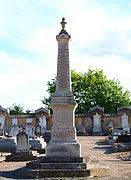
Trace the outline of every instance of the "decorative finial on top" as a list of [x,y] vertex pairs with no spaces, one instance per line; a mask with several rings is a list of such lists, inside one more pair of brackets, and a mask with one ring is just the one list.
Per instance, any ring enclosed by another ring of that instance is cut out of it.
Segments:
[[62,25],[62,29],[65,30],[65,26],[67,23],[66,21],[65,23],[65,18],[63,16],[61,24]]
[[58,34],[63,34],[61,33],[66,34],[68,35],[68,34],[65,29],[65,24],[66,26],[67,22],[65,22],[65,18],[63,16],[62,21],[60,24],[62,25],[62,29],[60,33]]

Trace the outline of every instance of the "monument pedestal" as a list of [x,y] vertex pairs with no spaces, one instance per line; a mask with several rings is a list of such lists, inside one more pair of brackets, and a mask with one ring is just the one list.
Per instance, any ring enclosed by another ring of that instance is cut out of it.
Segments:
[[[27,163],[26,167],[30,169],[28,169],[28,175],[29,173],[32,178],[35,178],[36,176],[40,178],[47,177],[82,177],[89,176],[90,174],[89,170],[87,170],[86,163],[83,163],[83,158],[81,157],[71,157],[41,157],[35,161]],[[34,171],[33,172],[33,173],[30,172]]]
[[53,156],[59,157],[57,156],[62,157],[80,157],[80,144],[77,142],[51,142],[47,147],[47,156],[52,157],[52,156],[55,157]]
[[76,107],[76,103],[72,94],[70,93],[68,93],[68,97],[64,92],[60,92],[54,94],[52,99],[51,106],[53,109],[53,126],[51,132],[51,141],[47,145],[46,152],[47,156],[51,157],[54,156],[59,157],[57,156],[68,157],[80,157],[81,155],[81,146],[77,140],[76,135],[76,130],[74,126],[74,111]]

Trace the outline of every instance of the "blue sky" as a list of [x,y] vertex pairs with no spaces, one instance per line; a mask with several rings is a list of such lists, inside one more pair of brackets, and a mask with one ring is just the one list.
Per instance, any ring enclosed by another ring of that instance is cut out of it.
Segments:
[[70,59],[71,69],[74,69],[78,72],[83,71],[83,72],[87,71],[90,65],[93,69],[103,69],[108,78],[115,78],[119,80],[125,89],[131,90],[131,0],[59,0],[0,0],[0,83],[1,81],[0,90],[0,104],[6,108],[12,106],[14,103],[23,105],[25,109],[36,109],[42,106],[40,99],[47,95],[46,91],[47,87],[47,81],[54,77],[56,73],[57,53],[57,47],[56,36],[61,30],[60,22],[62,17],[66,17],[67,25],[66,29],[72,38],[70,45]]

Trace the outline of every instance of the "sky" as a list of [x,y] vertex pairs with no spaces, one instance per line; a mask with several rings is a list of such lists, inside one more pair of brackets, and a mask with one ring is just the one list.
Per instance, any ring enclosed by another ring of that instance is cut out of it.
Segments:
[[89,66],[93,69],[103,70],[108,79],[118,79],[125,90],[127,89],[131,92],[131,0],[50,0],[0,0],[0,105],[5,108],[12,107],[13,104],[19,104],[26,109],[35,110],[43,106],[41,100],[44,96],[48,96],[47,89],[47,81],[51,80],[56,75],[57,61],[57,51],[58,45],[56,39],[56,35],[58,35],[61,29],[60,23],[63,16],[67,20],[66,30],[71,36],[71,40],[69,43],[70,67],[78,72],[84,72],[88,71]]

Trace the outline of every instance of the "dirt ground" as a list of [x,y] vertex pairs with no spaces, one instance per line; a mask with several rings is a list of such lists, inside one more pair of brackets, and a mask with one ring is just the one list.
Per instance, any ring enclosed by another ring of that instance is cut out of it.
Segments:
[[[84,178],[74,178],[77,180],[77,179],[82,180],[90,179],[103,180],[131,180],[131,161],[122,161],[117,157],[122,153],[112,153],[112,151],[111,147],[108,143],[106,139],[108,138],[104,136],[79,136],[77,140],[81,143],[82,155],[84,157],[85,161],[88,161],[88,156],[89,158],[89,162],[86,164],[88,165],[92,164],[96,165],[98,164],[108,166],[110,169],[110,175],[109,177],[99,178],[90,178],[92,177]],[[19,177],[17,177],[17,174],[13,174],[13,170],[17,169],[21,167],[25,166],[26,162],[1,162],[0,165],[0,179],[19,179]],[[73,178],[60,178],[61,180],[64,179],[75,179]],[[54,180],[56,180],[56,178],[51,178]],[[11,175],[12,172],[12,177]]]
[[[102,178],[102,179],[121,180],[131,180],[131,161],[121,161],[119,158],[120,154],[124,154],[122,153],[112,153],[112,149],[110,145],[109,145],[107,141],[107,137],[103,136],[88,136],[84,137],[80,136],[81,137],[78,137],[80,144],[81,142],[82,149],[82,153],[83,157],[85,157],[89,156],[90,162],[88,163],[92,162],[93,164],[98,163],[98,164],[108,166],[110,169],[110,177],[106,178]],[[98,179],[100,179],[99,177]]]

